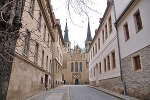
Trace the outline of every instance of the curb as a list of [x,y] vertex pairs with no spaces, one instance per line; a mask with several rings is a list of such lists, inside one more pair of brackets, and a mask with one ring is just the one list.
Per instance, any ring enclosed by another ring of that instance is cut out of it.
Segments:
[[98,90],[108,94],[112,96],[116,97],[122,100],[139,100],[137,98],[129,97],[130,96],[125,96],[115,92],[113,92],[109,90],[98,87],[90,86],[91,85],[87,86]]

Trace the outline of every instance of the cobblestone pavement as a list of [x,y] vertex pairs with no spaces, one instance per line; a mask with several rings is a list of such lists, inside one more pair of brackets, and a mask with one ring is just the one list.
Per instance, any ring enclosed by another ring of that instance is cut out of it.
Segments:
[[[25,100],[121,100],[117,98],[107,94],[98,90],[91,88],[86,85],[64,85],[59,87],[58,87],[54,89],[48,90],[33,96]],[[70,89],[68,88],[69,86],[70,88]]]
[[112,96],[100,91],[89,87],[85,85],[70,85],[70,92],[71,100],[121,100],[117,98]]
[[67,87],[69,86],[62,86],[58,87],[54,89],[48,90],[33,96],[25,100],[67,100],[67,94],[68,88]]

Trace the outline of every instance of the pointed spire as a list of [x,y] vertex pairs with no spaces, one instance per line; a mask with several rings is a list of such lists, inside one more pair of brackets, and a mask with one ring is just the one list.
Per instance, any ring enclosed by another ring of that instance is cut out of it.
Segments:
[[64,33],[65,31],[64,38],[64,42],[71,42],[69,40],[68,31],[67,22],[67,18],[66,20],[66,24],[65,29]]
[[86,41],[92,41],[91,32],[90,28],[89,19],[88,20],[88,25],[87,32],[87,36]]

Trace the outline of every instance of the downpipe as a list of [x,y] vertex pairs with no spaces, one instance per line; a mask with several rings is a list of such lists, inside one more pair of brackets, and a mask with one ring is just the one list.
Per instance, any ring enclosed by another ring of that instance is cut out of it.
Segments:
[[[118,30],[118,28],[116,24],[116,23],[114,23],[115,28],[117,33],[117,42],[118,48],[119,58],[120,72],[121,81],[124,91],[124,95],[128,95],[126,93],[126,84],[123,79],[122,72],[122,67],[121,58],[120,47],[119,38],[118,33],[119,35]],[[116,22],[117,19],[116,16],[115,4],[114,4],[113,0],[110,0],[110,4],[112,4],[114,11],[115,22]]]

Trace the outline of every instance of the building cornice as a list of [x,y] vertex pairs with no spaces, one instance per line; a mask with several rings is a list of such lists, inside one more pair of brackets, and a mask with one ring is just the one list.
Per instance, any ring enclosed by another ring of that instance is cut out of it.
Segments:
[[[53,13],[52,13],[51,6],[48,0],[37,0],[39,4],[40,9],[43,9],[41,10],[42,11],[43,16],[45,20],[45,22],[47,24],[47,27],[50,33],[51,32],[51,34],[50,35],[53,41],[55,41],[55,39],[54,39],[53,31],[52,31],[54,27],[54,19],[53,19]],[[50,18],[52,23],[52,27],[50,21],[48,19]],[[48,5],[45,5],[44,2],[47,2],[46,4]],[[49,12],[47,13],[47,11]],[[48,15],[48,14],[50,14]],[[47,8],[47,9],[46,9]],[[50,16],[49,15],[50,15]]]
[[49,75],[50,75],[52,74],[41,67],[36,64],[38,63],[35,63],[30,60],[25,56],[22,55],[17,52],[15,52],[14,56],[20,59],[21,60],[22,60],[34,67],[48,74]]
[[131,8],[133,4],[137,4],[140,0],[131,0],[129,3],[122,12],[117,19],[115,23],[116,24],[120,23],[119,22],[130,8]]

